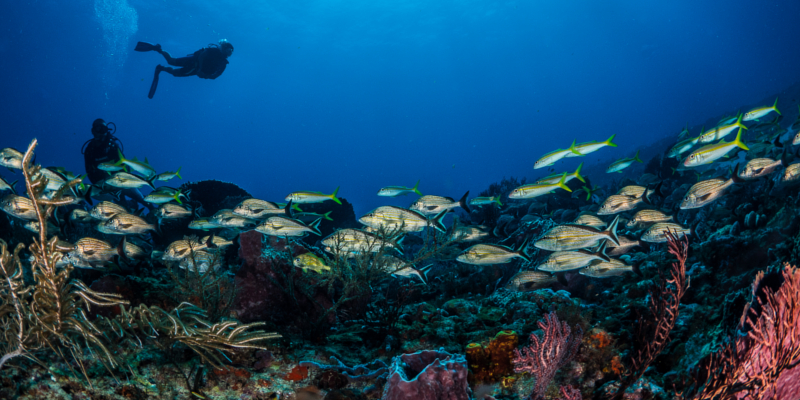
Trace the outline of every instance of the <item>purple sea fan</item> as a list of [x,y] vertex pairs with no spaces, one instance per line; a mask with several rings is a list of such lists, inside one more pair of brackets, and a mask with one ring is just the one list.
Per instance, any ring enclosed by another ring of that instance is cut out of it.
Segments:
[[541,339],[534,333],[530,334],[530,346],[514,350],[513,364],[516,373],[528,372],[536,377],[534,389],[529,398],[533,400],[544,399],[544,394],[550,382],[558,369],[572,360],[576,354],[582,339],[583,333],[582,329],[576,325],[574,335],[566,322],[560,322],[554,312],[550,312],[544,319],[538,322],[539,327],[544,331]]

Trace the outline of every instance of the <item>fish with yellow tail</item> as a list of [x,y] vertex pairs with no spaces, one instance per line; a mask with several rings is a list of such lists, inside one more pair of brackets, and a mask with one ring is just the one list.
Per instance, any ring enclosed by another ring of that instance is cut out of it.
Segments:
[[336,196],[340,187],[337,187],[332,194],[325,194],[318,192],[305,191],[301,191],[293,192],[286,196],[285,200],[293,203],[297,204],[320,203],[328,200],[332,200],[337,203],[342,204],[340,200]]
[[412,193],[422,196],[422,193],[418,190],[419,183],[419,179],[413,188],[409,188],[401,186],[390,186],[384,187],[379,190],[377,194],[378,196],[387,197],[396,197],[402,195],[406,195]]
[[710,164],[724,156],[732,150],[737,147],[746,151],[750,150],[742,141],[741,137],[742,131],[740,128],[736,137],[732,142],[727,142],[723,139],[717,143],[704,146],[690,154],[683,163],[683,166],[689,168]]
[[123,155],[118,148],[118,152],[119,160],[115,165],[120,166],[124,165],[144,177],[148,180],[156,176],[156,171],[153,167],[149,165],[146,157],[144,162],[139,161],[135,158],[132,160],[125,159]]
[[607,168],[606,173],[612,173],[616,172],[620,173],[635,162],[642,163],[644,162],[639,158],[639,151],[637,151],[633,158],[623,158],[614,162]]
[[558,149],[544,155],[539,159],[535,163],[533,168],[536,169],[542,168],[554,165],[558,161],[566,157],[570,152],[576,156],[584,156],[575,148],[575,141],[573,141],[570,147],[566,149]]
[[617,147],[617,144],[613,143],[613,138],[614,140],[616,134],[612,134],[607,140],[601,142],[595,141],[581,143],[573,146],[577,153],[573,152],[568,152],[565,157],[575,157],[584,156],[599,150],[604,147]]
[[496,204],[500,207],[503,205],[500,200],[500,196],[482,197],[478,197],[474,198],[469,201],[469,205],[474,206],[483,206],[487,205]]
[[751,110],[744,114],[742,121],[750,121],[757,120],[767,115],[773,111],[780,115],[781,114],[777,107],[778,98],[777,97],[772,107],[759,107]]
[[301,268],[304,272],[311,271],[321,274],[332,269],[326,264],[324,260],[312,253],[308,252],[297,256],[293,260],[293,265],[298,268]]
[[463,263],[474,265],[485,265],[502,264],[510,262],[515,258],[521,258],[526,261],[530,262],[530,257],[524,252],[528,242],[526,239],[516,250],[506,246],[491,244],[477,244],[470,247],[457,256],[456,260]]
[[[557,184],[561,178],[561,174],[552,174],[544,178],[540,179],[535,182],[537,184]],[[573,173],[567,175],[564,183],[568,183],[571,180],[576,178],[582,182],[586,184],[584,177],[580,175],[583,164],[582,162],[576,169]]]
[[706,132],[701,133],[698,138],[698,143],[710,143],[719,140],[733,132],[737,128],[743,129],[747,130],[748,128],[742,124],[742,116],[740,115],[737,120],[733,123],[716,127]]
[[176,177],[180,179],[182,179],[181,174],[180,176],[181,167],[179,167],[177,171],[173,172],[166,172],[159,174],[155,177],[155,180],[162,181],[168,181]]
[[606,240],[611,241],[614,245],[619,245],[619,240],[617,236],[616,230],[619,223],[619,216],[617,216],[605,230],[601,230],[587,226],[582,225],[570,224],[559,225],[552,228],[545,233],[539,240],[534,243],[534,246],[542,250],[555,251],[559,251],[576,250],[596,246],[602,241]]
[[509,195],[509,199],[529,199],[544,195],[549,193],[557,188],[561,188],[569,192],[573,191],[565,185],[567,173],[563,173],[557,183],[536,183],[523,185],[512,190]]

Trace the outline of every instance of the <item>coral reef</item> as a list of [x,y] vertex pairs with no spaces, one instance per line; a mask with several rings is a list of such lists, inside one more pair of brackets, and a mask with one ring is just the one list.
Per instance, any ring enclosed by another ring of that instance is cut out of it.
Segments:
[[414,353],[401,355],[393,358],[387,383],[382,396],[383,400],[469,400],[471,391],[467,381],[467,364],[463,355],[454,355],[441,350],[425,350]]
[[519,337],[515,331],[500,331],[487,345],[476,343],[468,344],[465,350],[466,357],[470,370],[470,383],[487,382],[491,383],[496,382],[503,377],[509,375],[514,372],[512,361],[513,353],[519,343]]

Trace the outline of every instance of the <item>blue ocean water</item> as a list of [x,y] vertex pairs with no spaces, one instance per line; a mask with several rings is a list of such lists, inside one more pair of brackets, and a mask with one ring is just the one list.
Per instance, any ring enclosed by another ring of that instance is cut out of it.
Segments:
[[[89,130],[95,117],[115,122],[127,156],[146,157],[159,172],[181,168],[185,180],[219,179],[236,183],[257,197],[277,201],[293,190],[330,192],[340,185],[339,195],[354,203],[357,214],[382,204],[409,205],[412,197],[389,199],[374,196],[380,186],[413,184],[419,179],[422,193],[460,197],[467,189],[474,195],[505,176],[534,177],[545,171],[531,169],[536,159],[547,151],[568,146],[571,141],[603,140],[614,133],[619,147],[585,159],[571,158],[555,166],[557,171],[573,170],[578,162],[631,155],[637,148],[719,114],[732,112],[797,81],[800,2],[792,1],[610,1],[268,1],[184,1],[82,0],[5,2],[0,20],[0,93],[2,97],[0,146],[23,150],[34,136],[39,139],[38,162],[83,173],[82,144],[91,137]],[[224,37],[236,47],[225,74],[214,81],[163,75],[154,100],[146,98],[155,65],[164,61],[158,54],[132,52],[136,41],[159,43],[175,56],[191,53]],[[18,178],[8,171],[0,171],[10,181]]]

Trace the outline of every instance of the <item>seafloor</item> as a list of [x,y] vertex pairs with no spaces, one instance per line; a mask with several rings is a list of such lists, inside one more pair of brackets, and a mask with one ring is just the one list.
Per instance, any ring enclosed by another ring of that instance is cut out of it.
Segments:
[[[700,180],[729,175],[724,167],[699,175],[692,171],[674,171],[678,161],[662,157],[677,138],[656,143],[640,152],[644,161],[619,174],[604,174],[605,165],[584,165],[584,175],[601,188],[591,199],[575,185],[573,193],[560,190],[534,202],[508,201],[508,193],[523,182],[510,177],[490,186],[481,196],[501,196],[502,206],[473,207],[472,213],[457,212],[457,225],[483,225],[493,236],[485,240],[514,247],[540,238],[549,228],[574,221],[581,213],[597,211],[603,200],[624,186],[639,184],[648,188],[660,183],[651,207],[665,210],[687,229],[688,257],[681,261],[681,243],[644,243],[617,258],[635,269],[614,277],[594,278],[569,270],[550,279],[516,285],[512,278],[520,271],[534,270],[549,253],[527,245],[530,260],[482,266],[460,263],[454,258],[473,243],[452,243],[438,233],[410,234],[403,241],[403,253],[420,267],[431,265],[425,284],[415,277],[372,274],[368,266],[342,267],[328,275],[294,268],[292,258],[309,250],[324,254],[314,238],[288,242],[251,230],[218,232],[234,242],[223,251],[223,267],[208,274],[194,274],[151,257],[117,263],[102,270],[74,269],[69,279],[81,280],[96,292],[116,294],[129,303],[172,311],[182,303],[195,304],[210,322],[264,323],[256,328],[281,337],[255,342],[255,348],[221,347],[217,352],[219,363],[210,362],[179,340],[151,332],[121,341],[111,329],[98,334],[120,363],[107,369],[90,345],[71,351],[66,347],[84,344],[79,340],[53,340],[5,363],[0,370],[0,398],[7,399],[445,399],[598,398],[652,399],[800,398],[800,343],[800,273],[792,268],[800,257],[799,185],[781,181],[782,169],[769,177],[733,185],[717,201],[698,209],[680,210],[678,206],[689,188]],[[761,132],[748,132],[763,156],[795,162],[798,146],[793,145],[800,91],[796,85],[780,94],[783,116]],[[200,218],[233,207],[251,195],[231,182],[200,181],[181,185]],[[321,224],[322,238],[341,228],[359,227],[351,204],[343,199],[341,206],[331,201],[304,207],[304,212],[331,213]],[[0,310],[4,355],[15,350],[15,310],[5,283]],[[0,237],[13,250],[19,243],[30,245],[36,236],[11,216],[1,215]],[[156,252],[187,235],[208,235],[188,229],[185,223],[165,222],[150,244]],[[71,243],[85,236],[112,239],[78,223],[58,227],[59,238]],[[88,321],[109,321],[122,313],[120,306],[85,306]],[[36,285],[28,249],[20,254],[25,285]],[[637,238],[642,232],[621,225],[619,235]],[[628,220],[635,210],[618,214]],[[771,104],[774,97],[753,104]],[[529,346],[529,353],[513,353]],[[603,217],[608,224],[616,215]]]

